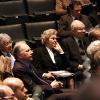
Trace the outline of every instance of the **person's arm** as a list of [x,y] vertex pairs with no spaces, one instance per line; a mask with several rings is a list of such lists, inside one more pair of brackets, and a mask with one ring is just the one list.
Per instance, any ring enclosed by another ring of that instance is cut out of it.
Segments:
[[14,76],[19,78],[23,81],[25,86],[30,94],[30,91],[32,94],[32,90],[35,85],[34,81],[32,79],[29,75],[25,73],[25,68],[21,68],[23,67],[19,68],[13,68],[13,72]]

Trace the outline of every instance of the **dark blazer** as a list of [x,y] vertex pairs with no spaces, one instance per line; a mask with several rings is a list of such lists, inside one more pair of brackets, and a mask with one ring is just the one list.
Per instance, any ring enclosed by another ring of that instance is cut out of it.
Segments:
[[52,89],[48,82],[47,82],[44,80],[43,80],[41,76],[40,77],[37,71],[33,65],[29,63],[27,63],[23,61],[18,61],[18,59],[15,63],[15,65],[13,69],[13,72],[14,76],[19,78],[23,81],[26,88],[27,88],[29,93],[32,93],[33,88],[37,85],[40,85],[42,87],[47,87],[47,89]]
[[[71,71],[77,71],[78,70],[77,67],[79,64],[83,64],[83,59],[82,61],[81,55],[79,49],[79,47],[76,42],[74,38],[75,37],[70,37],[63,39],[62,42],[63,47],[66,53],[66,55],[70,62],[71,66],[70,70],[71,68]],[[87,37],[83,39],[84,49],[86,53],[86,49],[89,43],[90,43],[88,38]]]
[[45,46],[42,46],[42,47],[35,49],[33,55],[33,61],[38,70],[39,70],[44,73],[45,72],[51,71],[54,70],[68,70],[66,69],[70,66],[69,62],[66,57],[65,54],[59,54],[56,50],[54,55],[57,57],[55,57],[56,59],[56,63],[52,63],[54,62],[52,61],[48,52]]
[[[72,33],[70,33],[71,28],[71,24],[73,20],[72,16],[68,14],[64,15],[60,18],[59,23],[58,29],[59,31],[58,35],[61,36],[68,36]],[[85,24],[86,28],[86,29],[90,29],[92,26],[92,25],[87,16],[82,14],[81,14],[79,18],[77,19],[83,22]]]

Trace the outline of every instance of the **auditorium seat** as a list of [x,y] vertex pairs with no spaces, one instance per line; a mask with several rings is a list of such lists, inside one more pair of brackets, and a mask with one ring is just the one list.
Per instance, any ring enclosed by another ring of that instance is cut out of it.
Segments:
[[20,24],[15,24],[13,25],[8,25],[0,26],[0,33],[6,33],[12,37],[13,41],[24,40],[26,39],[26,37],[23,30],[23,26]]
[[28,19],[26,15],[27,15],[26,12],[25,7],[23,1],[24,0],[10,0],[12,1],[0,2],[0,17],[4,18],[6,20],[7,24],[9,24],[12,23],[10,24],[15,23],[19,23],[27,21]]
[[31,40],[33,38],[37,40],[40,38],[42,32],[47,29],[52,28],[57,29],[57,25],[56,21],[43,21],[45,22],[41,22],[29,23],[25,23],[27,36],[29,40],[30,39]]
[[28,11],[29,16],[30,15],[34,15],[36,17],[36,21],[40,21],[43,20],[41,21],[48,20],[54,20],[56,17],[55,8],[55,4],[56,0],[26,0],[27,5],[28,9],[27,7]]

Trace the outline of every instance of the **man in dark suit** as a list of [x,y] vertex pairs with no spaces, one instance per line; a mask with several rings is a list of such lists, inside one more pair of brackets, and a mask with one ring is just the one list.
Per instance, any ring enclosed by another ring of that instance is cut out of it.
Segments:
[[[74,20],[71,25],[72,35],[71,37],[66,38],[62,40],[62,44],[66,53],[66,55],[70,62],[71,66],[70,71],[75,72],[73,73],[82,72],[82,75],[84,70],[84,69],[88,69],[88,66],[90,70],[90,66],[85,64],[89,64],[88,59],[86,52],[86,49],[89,43],[90,43],[88,37],[85,37],[85,26],[82,22],[78,20]],[[80,79],[82,78],[79,74],[78,77]]]
[[35,67],[33,66],[31,62],[32,60],[32,53],[33,53],[29,46],[23,41],[20,41],[19,43],[18,41],[14,47],[13,53],[16,59],[14,68],[13,69],[14,76],[19,78],[22,79],[23,83],[24,83],[26,88],[27,88],[29,93],[32,93],[33,92],[33,88],[37,85],[39,85],[42,89],[44,92],[46,97],[47,97],[52,94],[55,93],[55,90],[57,94],[58,93],[64,92],[60,89],[63,87],[63,83],[59,81],[55,80],[51,82],[50,81],[46,81],[42,78],[43,77],[39,75]]
[[81,5],[80,1],[73,1],[69,6],[68,8],[69,12],[68,14],[62,16],[59,21],[59,25],[58,30],[59,28],[59,34],[58,35],[62,37],[65,37],[70,35],[71,33],[70,34],[71,28],[70,26],[73,20],[77,20],[76,19],[81,21],[85,24],[87,31],[92,27],[92,25],[90,21],[86,15],[81,14],[82,4]]

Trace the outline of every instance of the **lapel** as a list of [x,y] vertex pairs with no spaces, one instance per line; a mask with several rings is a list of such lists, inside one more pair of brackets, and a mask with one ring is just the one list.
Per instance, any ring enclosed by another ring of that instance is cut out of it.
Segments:
[[43,50],[44,58],[50,62],[51,63],[53,63],[52,59],[51,59],[49,54],[45,46],[44,45]]
[[69,42],[70,50],[72,51],[69,51],[73,54],[71,56],[75,57],[76,58],[81,59],[81,57],[78,45],[75,40],[74,37],[71,37]]
[[74,38],[73,36],[72,39],[72,43],[71,43],[74,50],[74,51],[79,53],[79,47]]

